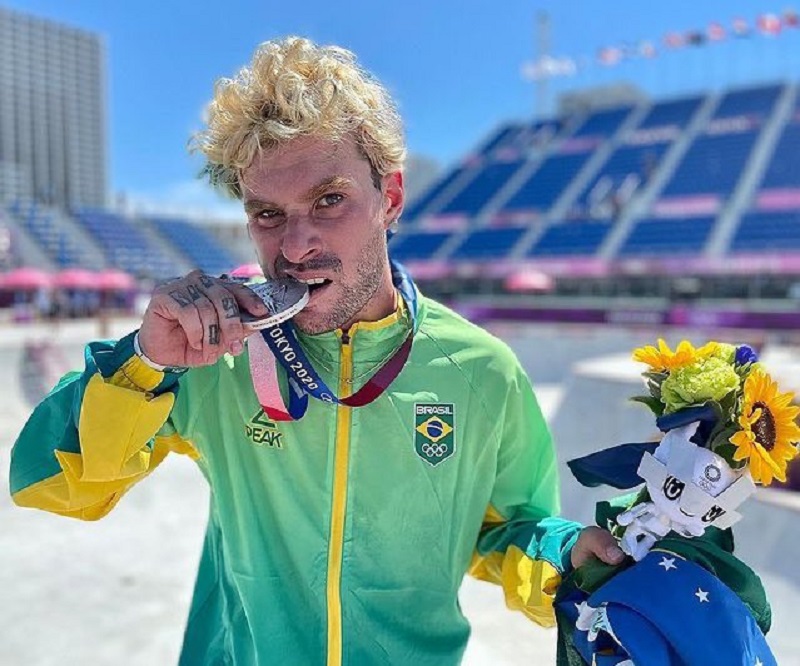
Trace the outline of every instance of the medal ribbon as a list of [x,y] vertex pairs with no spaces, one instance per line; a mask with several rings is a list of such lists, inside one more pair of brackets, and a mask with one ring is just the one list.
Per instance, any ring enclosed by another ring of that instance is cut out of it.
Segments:
[[[260,335],[254,334],[249,342],[251,371],[254,387],[260,403],[268,418],[278,421],[299,420],[307,410],[309,395],[319,400],[333,404],[342,404],[352,407],[359,407],[370,403],[382,394],[400,373],[410,354],[414,334],[418,326],[417,311],[417,294],[413,283],[403,266],[392,260],[391,264],[393,284],[401,294],[411,318],[411,329],[403,342],[392,355],[356,393],[341,399],[325,383],[314,368],[298,341],[293,324],[289,321],[261,330]],[[289,387],[289,405],[285,405],[278,382],[276,360],[287,372]]]

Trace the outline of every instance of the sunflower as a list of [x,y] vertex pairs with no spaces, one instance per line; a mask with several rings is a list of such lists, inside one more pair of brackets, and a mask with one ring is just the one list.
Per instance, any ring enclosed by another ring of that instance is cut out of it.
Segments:
[[710,342],[696,350],[691,343],[685,340],[681,341],[673,353],[669,347],[663,339],[658,339],[658,348],[651,346],[640,347],[633,351],[633,360],[648,364],[652,370],[657,372],[670,371],[688,366],[701,359],[706,358],[715,353],[718,347],[718,343]]
[[729,438],[731,443],[738,447],[732,458],[737,461],[748,460],[750,472],[755,482],[768,486],[774,477],[781,481],[786,481],[786,464],[798,454],[795,445],[800,439],[800,430],[795,421],[800,409],[790,404],[793,398],[792,392],[779,393],[777,384],[763,371],[756,369],[750,373],[745,382],[742,409],[739,424],[742,429]]

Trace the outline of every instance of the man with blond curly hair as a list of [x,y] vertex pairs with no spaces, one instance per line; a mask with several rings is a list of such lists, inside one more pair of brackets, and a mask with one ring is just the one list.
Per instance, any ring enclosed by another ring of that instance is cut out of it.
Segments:
[[294,37],[261,44],[250,66],[217,84],[205,130],[194,139],[212,183],[242,200],[253,245],[266,278],[306,284],[309,301],[290,324],[277,324],[253,335],[248,320],[276,314],[245,285],[195,272],[156,289],[139,329],[115,343],[90,343],[85,372],[67,376],[34,412],[13,449],[11,487],[16,503],[92,521],[107,514],[131,486],[150,473],[171,450],[193,456],[211,486],[209,523],[181,658],[183,665],[346,664],[459,664],[470,631],[456,598],[465,572],[502,585],[509,606],[546,625],[553,625],[552,598],[563,574],[593,556],[615,563],[622,555],[609,533],[557,519],[558,487],[553,447],[529,380],[506,345],[417,291],[409,277],[387,255],[387,233],[402,213],[404,144],[400,119],[386,90],[357,64],[351,52]]

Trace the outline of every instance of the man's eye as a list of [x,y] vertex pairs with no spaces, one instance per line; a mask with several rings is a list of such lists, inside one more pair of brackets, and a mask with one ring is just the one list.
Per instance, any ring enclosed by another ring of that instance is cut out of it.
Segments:
[[260,211],[254,214],[253,221],[260,226],[275,226],[280,222],[281,216],[280,211],[269,209]]
[[336,193],[332,193],[321,196],[318,202],[319,207],[328,207],[336,205],[344,199],[343,195]]

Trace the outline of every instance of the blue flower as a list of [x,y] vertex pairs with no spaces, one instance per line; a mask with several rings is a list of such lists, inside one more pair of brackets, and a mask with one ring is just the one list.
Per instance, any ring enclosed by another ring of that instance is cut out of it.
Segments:
[[740,366],[750,363],[754,363],[758,361],[758,357],[755,351],[749,345],[742,345],[737,347],[735,357],[735,365]]

